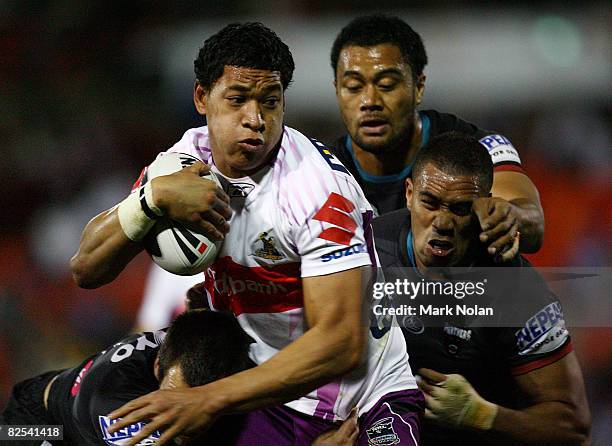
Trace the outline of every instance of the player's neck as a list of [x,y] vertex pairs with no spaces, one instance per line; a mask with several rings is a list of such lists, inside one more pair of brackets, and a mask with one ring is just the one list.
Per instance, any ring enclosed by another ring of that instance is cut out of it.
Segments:
[[422,122],[419,114],[415,113],[412,129],[407,137],[397,142],[394,148],[386,150],[382,153],[375,153],[369,152],[361,148],[353,140],[353,151],[362,169],[370,175],[383,176],[393,175],[402,171],[405,167],[413,162],[421,146],[422,138]]

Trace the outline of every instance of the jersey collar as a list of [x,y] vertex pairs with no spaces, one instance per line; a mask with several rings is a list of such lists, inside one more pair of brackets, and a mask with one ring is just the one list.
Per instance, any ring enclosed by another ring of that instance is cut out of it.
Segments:
[[[354,152],[352,144],[352,140],[349,135],[346,135],[346,146],[361,177],[365,180],[372,183],[389,183],[403,180],[411,174],[412,167],[412,163],[408,165],[401,171],[396,174],[390,175],[372,175],[365,171],[360,164]],[[422,123],[421,142],[420,149],[428,143],[430,134],[430,121],[428,116],[420,112],[419,115]]]

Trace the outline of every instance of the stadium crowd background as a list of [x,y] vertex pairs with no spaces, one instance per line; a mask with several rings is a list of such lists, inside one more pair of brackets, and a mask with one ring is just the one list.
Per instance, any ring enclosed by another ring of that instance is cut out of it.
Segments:
[[[1,0],[0,5],[0,134],[2,145],[0,173],[4,179],[0,223],[0,407],[4,407],[12,383],[45,370],[67,366],[123,336],[133,325],[150,262],[143,254],[114,282],[97,290],[80,290],[72,281],[67,264],[87,220],[127,194],[142,167],[177,140],[187,128],[201,125],[191,103],[192,61],[202,41],[230,21],[261,20],[291,46],[296,62],[296,77],[287,97],[287,123],[323,141],[331,141],[343,131],[332,88],[328,56],[335,33],[355,15],[372,12],[367,1],[352,1],[350,10],[339,0],[199,2],[196,10],[190,2],[125,2]],[[451,9],[443,1],[415,2],[413,8],[398,0],[383,11],[399,14],[422,35],[429,55],[427,90],[422,108],[437,108],[502,132],[517,146],[525,167],[540,192],[547,222],[544,249],[529,258],[538,266],[610,266],[612,262],[612,175],[612,32],[609,27],[612,7],[604,2],[580,2],[579,6],[551,9],[551,2],[455,2]],[[594,445],[612,438],[612,320],[608,327],[571,328],[584,374],[593,417]]]

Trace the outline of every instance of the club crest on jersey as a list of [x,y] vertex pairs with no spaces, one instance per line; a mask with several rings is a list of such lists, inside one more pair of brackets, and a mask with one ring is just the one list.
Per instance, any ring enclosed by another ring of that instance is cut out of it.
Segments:
[[[113,424],[117,423],[120,419],[112,420],[105,416],[98,416],[99,423],[103,441],[108,445],[113,446],[120,446],[124,444],[139,433],[139,431],[143,429],[146,423],[139,422],[123,428],[112,434],[108,433],[108,428]],[[148,437],[142,440],[137,444],[138,446],[155,445],[162,434],[157,430]]]
[[275,238],[270,231],[265,231],[258,234],[258,239],[255,243],[257,247],[254,251],[253,256],[263,259],[267,260],[276,261],[284,259],[285,255],[278,250],[275,244]]
[[400,438],[394,430],[393,426],[394,418],[390,417],[377,420],[366,432],[368,437],[368,444],[372,446],[385,446],[397,444],[400,442]]

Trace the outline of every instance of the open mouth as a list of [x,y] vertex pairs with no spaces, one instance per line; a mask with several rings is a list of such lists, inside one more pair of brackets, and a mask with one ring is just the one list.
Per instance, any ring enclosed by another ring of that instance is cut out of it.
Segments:
[[360,127],[368,133],[379,133],[388,125],[388,121],[384,119],[380,118],[373,118],[364,120],[360,123]]
[[429,249],[434,256],[441,257],[445,257],[449,255],[454,249],[453,243],[445,240],[433,239],[428,242]]

